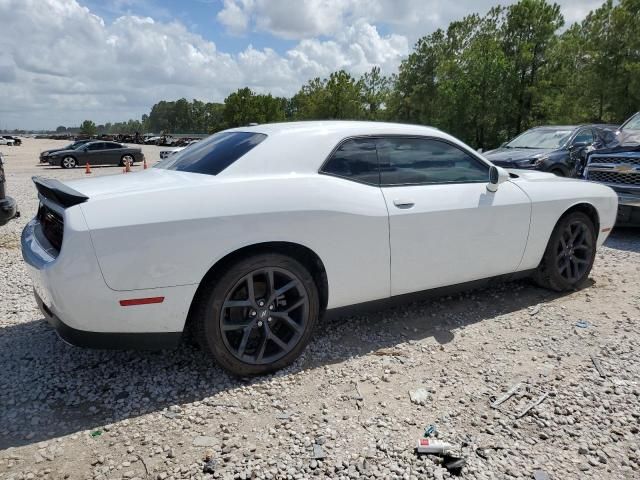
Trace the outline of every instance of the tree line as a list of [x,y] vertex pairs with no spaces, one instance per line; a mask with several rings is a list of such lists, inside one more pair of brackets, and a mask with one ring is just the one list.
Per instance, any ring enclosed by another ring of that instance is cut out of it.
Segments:
[[491,148],[532,126],[543,124],[571,124],[597,122],[618,124],[640,108],[640,0],[606,1],[583,20],[566,28],[559,5],[543,0],[522,0],[510,6],[496,6],[483,15],[471,14],[419,39],[396,73],[385,77],[377,66],[358,78],[343,70],[332,73],[326,78],[312,78],[290,99],[257,93],[246,87],[231,93],[221,104],[193,100],[161,101],[139,120],[94,126],[98,133],[212,133],[223,129],[255,123],[299,120],[330,119],[384,120],[431,125],[451,133],[477,148]]

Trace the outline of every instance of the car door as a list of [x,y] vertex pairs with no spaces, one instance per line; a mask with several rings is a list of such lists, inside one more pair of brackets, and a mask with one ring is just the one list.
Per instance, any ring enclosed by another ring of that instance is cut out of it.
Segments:
[[111,165],[120,165],[122,156],[126,149],[121,145],[117,143],[111,142],[106,142],[103,157],[103,163]]
[[594,133],[592,127],[584,127],[579,129],[575,136],[571,141],[569,149],[569,167],[573,173],[581,171],[587,153],[595,141]]
[[504,182],[495,193],[487,191],[490,165],[459,146],[441,139],[421,137],[386,137],[378,139],[377,146],[380,169],[381,188],[389,211],[391,266],[391,294],[396,295],[467,282],[513,272],[517,269],[526,246],[530,223],[531,203],[526,194],[512,182]]
[[81,164],[87,162],[92,165],[97,165],[102,164],[102,157],[104,150],[104,142],[93,142],[86,144],[86,150],[83,156]]

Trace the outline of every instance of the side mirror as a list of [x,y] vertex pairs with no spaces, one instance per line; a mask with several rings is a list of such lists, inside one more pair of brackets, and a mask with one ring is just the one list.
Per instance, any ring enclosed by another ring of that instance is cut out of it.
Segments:
[[504,169],[500,167],[495,166],[491,166],[489,173],[489,182],[486,187],[489,192],[496,192],[500,184],[505,182],[509,180],[510,176],[508,172]]
[[589,145],[589,142],[575,142],[569,147],[571,151],[572,150],[585,147]]

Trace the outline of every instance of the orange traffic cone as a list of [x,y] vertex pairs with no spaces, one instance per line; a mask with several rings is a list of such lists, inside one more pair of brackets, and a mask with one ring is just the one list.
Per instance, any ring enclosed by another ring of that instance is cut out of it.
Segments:
[[143,169],[147,169],[148,167],[147,162],[145,157],[143,160]]
[[131,162],[127,161],[125,163],[125,169],[126,173],[127,173],[131,172],[130,163]]
[[85,174],[90,174],[92,173],[91,170],[89,162],[86,162],[85,170]]

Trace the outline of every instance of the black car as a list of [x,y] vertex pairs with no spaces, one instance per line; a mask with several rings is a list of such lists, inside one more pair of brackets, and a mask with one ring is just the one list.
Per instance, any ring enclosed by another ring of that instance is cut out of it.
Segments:
[[559,176],[575,176],[581,172],[587,153],[604,147],[614,139],[617,126],[609,125],[581,125],[579,126],[540,126],[526,131],[499,148],[485,153],[486,158],[496,165],[507,168],[524,169],[533,169],[553,173]]
[[16,201],[12,198],[6,195],[5,190],[5,184],[6,180],[3,165],[4,164],[2,154],[0,154],[0,226],[4,225],[11,219],[19,216]]
[[75,149],[58,151],[51,154],[47,157],[50,165],[55,166],[59,166],[66,169],[86,164],[95,165],[114,165],[123,166],[128,163],[131,167],[136,162],[143,162],[144,156],[140,148],[131,147],[115,142],[91,141]]
[[62,148],[48,150],[41,152],[40,157],[40,163],[49,163],[49,159],[50,155],[59,152],[69,150],[74,150],[81,146],[93,141],[95,141],[91,139],[85,139],[81,140],[78,140]]

